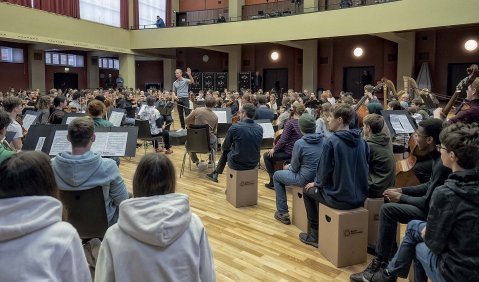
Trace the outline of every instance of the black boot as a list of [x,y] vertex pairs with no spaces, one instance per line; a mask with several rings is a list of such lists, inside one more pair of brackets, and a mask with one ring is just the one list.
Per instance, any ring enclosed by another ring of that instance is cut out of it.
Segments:
[[304,243],[312,246],[316,248],[318,248],[318,230],[316,229],[311,228],[309,233],[305,233],[303,232],[299,234],[299,237],[300,241]]
[[214,171],[211,173],[206,175],[208,179],[209,179],[215,182],[218,182],[218,173],[215,171]]

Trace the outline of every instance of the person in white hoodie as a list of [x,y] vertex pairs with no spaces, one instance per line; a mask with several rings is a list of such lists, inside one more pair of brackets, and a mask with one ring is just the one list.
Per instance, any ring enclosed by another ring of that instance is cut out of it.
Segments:
[[100,249],[96,265],[95,281],[101,282],[110,281],[183,281],[191,282],[198,281],[207,282],[216,280],[213,257],[209,244],[205,228],[199,217],[191,212],[188,195],[175,193],[176,177],[174,166],[166,156],[157,154],[148,154],[142,158],[135,173],[133,181],[133,191],[135,198],[123,201],[120,205],[120,214],[118,222],[107,230]]
[[56,199],[58,192],[48,156],[39,152],[21,152],[10,157],[0,164],[0,178],[2,182],[0,186],[0,281],[12,281],[16,282],[27,281],[57,281],[86,282],[91,281],[91,277],[78,233],[70,224],[62,221],[62,203]]

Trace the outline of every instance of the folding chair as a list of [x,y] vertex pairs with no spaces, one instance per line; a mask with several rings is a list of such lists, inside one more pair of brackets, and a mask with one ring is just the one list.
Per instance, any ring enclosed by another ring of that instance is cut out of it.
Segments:
[[60,190],[60,199],[66,211],[66,221],[73,225],[79,234],[80,238],[84,241],[87,239],[97,238],[101,239],[103,238],[108,227],[108,223],[103,192],[101,185],[90,189],[73,191],[69,190]]
[[190,125],[190,128],[187,129],[186,148],[183,158],[182,166],[180,172],[180,179],[183,174],[187,154],[189,158],[189,165],[191,171],[191,160],[190,153],[206,153],[210,155],[213,163],[214,169],[216,169],[215,152],[215,148],[210,148],[210,140],[209,125]]
[[151,136],[150,125],[148,120],[137,120],[139,119],[135,120],[135,126],[139,126],[138,133],[138,139],[142,140],[143,142],[144,153],[146,154],[147,146],[148,148],[148,143],[146,142],[152,141],[150,142],[157,141],[163,144],[163,140],[162,136],[153,137]]

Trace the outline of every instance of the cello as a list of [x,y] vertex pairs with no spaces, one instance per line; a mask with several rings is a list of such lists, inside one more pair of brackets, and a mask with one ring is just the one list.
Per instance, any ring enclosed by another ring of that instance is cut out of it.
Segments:
[[[446,106],[442,109],[441,116],[444,118],[448,117],[448,115],[456,101],[460,93],[462,93],[464,89],[465,89],[477,78],[478,74],[478,66],[474,64],[473,64],[468,68],[466,69],[468,76],[459,82],[454,93],[451,97]],[[463,107],[467,102],[464,98],[464,102],[459,106],[455,112],[456,115]]]

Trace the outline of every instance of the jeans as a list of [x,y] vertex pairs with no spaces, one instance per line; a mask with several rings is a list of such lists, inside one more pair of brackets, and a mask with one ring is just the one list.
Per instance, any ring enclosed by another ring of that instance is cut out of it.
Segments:
[[[183,97],[185,98],[179,97],[177,102],[178,106],[177,106],[179,118],[180,120],[181,128],[185,129],[185,116],[187,116],[189,115],[191,111],[189,108],[189,98],[187,97]],[[184,116],[183,114],[184,112]]]
[[408,224],[404,239],[394,257],[389,264],[387,268],[390,273],[399,277],[406,278],[410,269],[411,263],[414,258],[414,282],[426,282],[428,277],[432,279],[435,282],[441,282],[445,281],[439,270],[438,261],[438,257],[430,251],[428,247],[425,245],[424,240],[421,235],[421,231],[426,227],[426,222],[418,220],[411,220]]
[[378,242],[376,248],[376,254],[380,261],[387,261],[394,254],[393,247],[395,246],[397,231],[397,222],[405,224],[415,219],[426,220],[426,214],[420,209],[412,205],[395,203],[388,203],[384,204],[380,212]]
[[276,195],[276,209],[280,215],[288,214],[288,209],[286,191],[285,186],[291,185],[304,186],[304,179],[300,175],[289,170],[280,170],[275,172],[273,177],[274,187]]
[[225,150],[224,148],[222,151],[222,154],[218,162],[218,165],[216,167],[216,173],[221,174],[222,174],[226,165],[227,161],[228,154],[230,151],[229,149]]
[[308,191],[304,190],[303,197],[307,214],[308,221],[308,225],[311,229],[318,230],[318,203],[328,206],[335,209],[341,209],[341,207],[337,207],[326,202],[321,190],[317,187],[313,187]]
[[281,150],[274,152],[273,157],[270,157],[268,153],[269,153],[269,151],[264,153],[263,157],[265,166],[270,178],[270,183],[274,182],[273,181],[274,168],[273,165],[274,162],[280,160],[287,160],[291,159],[291,155],[282,150]]

